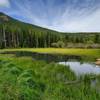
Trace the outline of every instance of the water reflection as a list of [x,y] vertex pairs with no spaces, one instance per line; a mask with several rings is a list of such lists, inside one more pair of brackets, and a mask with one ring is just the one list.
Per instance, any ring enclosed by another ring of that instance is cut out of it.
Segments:
[[35,60],[40,60],[48,62],[65,62],[71,59],[72,60],[74,60],[81,61],[81,57],[80,56],[70,55],[66,55],[52,54],[45,54],[30,52],[25,52],[27,51],[24,52],[20,51],[22,52],[19,51],[15,52],[17,51],[13,52],[15,51],[11,52],[5,52],[2,54],[14,54],[18,57],[25,56],[30,56]]
[[13,52],[5,52],[2,54],[14,54],[18,57],[25,56],[30,56],[34,59],[32,60],[41,60],[51,63],[49,62],[54,62],[65,65],[69,65],[72,71],[73,70],[77,75],[82,74],[87,74],[91,73],[96,74],[100,74],[100,66],[94,64],[90,62],[91,63],[87,63],[81,58],[83,57],[72,55],[65,55],[51,54],[43,54],[30,52],[22,51],[17,52],[19,51],[15,52],[17,51]]
[[96,65],[92,63],[85,63],[87,62],[81,63],[77,61],[76,62],[70,61],[68,61],[70,62],[59,62],[59,64],[65,65],[69,65],[69,66],[71,69],[72,70],[78,75],[83,74],[90,74],[91,73],[96,74],[100,74],[100,66]]

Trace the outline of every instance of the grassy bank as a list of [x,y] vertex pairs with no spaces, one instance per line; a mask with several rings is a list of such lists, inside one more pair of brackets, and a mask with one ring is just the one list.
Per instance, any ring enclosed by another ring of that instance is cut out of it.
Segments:
[[33,61],[31,57],[18,57],[18,58],[11,54],[12,55],[6,54],[1,54],[0,57],[0,100],[55,100],[57,95],[59,96],[56,98],[60,98],[58,97],[61,96],[60,91],[61,90],[58,90],[65,82],[70,81],[76,80],[76,75],[67,67],[53,63],[49,63],[49,64],[42,61]]
[[99,100],[100,98],[100,94],[95,88],[91,88],[89,76],[84,77],[86,78],[80,79],[85,80],[79,83],[71,84],[65,84],[68,82],[76,81],[76,76],[73,71],[70,70],[69,67],[64,66],[53,63],[48,63],[41,61],[33,61],[31,57],[18,57],[18,58],[11,54],[0,54],[0,100]]
[[43,53],[56,54],[69,55],[75,55],[84,56],[88,56],[96,58],[100,58],[100,49],[73,49],[59,48],[22,48],[20,49],[1,49],[0,52],[11,51],[27,51],[32,52]]

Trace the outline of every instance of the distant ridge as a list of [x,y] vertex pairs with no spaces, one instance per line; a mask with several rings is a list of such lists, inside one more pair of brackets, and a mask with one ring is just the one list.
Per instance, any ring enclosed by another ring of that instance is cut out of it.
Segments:
[[17,25],[22,26],[20,25],[27,27],[25,26],[29,26],[29,27],[34,29],[37,30],[45,31],[49,31],[58,32],[50,29],[45,28],[35,25],[23,22],[13,18],[4,13],[0,12],[0,24],[9,24],[10,22],[10,26],[11,25],[15,24],[13,25],[17,26],[15,25],[19,26]]

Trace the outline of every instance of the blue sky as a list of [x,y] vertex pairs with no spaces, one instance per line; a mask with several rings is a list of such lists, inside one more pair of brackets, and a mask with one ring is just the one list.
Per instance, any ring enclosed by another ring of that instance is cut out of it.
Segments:
[[59,31],[66,32],[100,32],[100,0],[0,0],[0,12],[3,12],[13,17],[22,21],[26,22],[40,26],[48,28]]

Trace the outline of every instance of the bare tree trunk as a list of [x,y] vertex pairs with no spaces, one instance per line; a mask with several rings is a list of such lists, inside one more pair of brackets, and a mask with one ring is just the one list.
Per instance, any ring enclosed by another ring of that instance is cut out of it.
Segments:
[[5,30],[5,26],[3,26],[3,37],[4,45],[5,49],[7,45],[6,42],[6,35]]
[[17,47],[19,47],[19,37],[18,32],[16,38],[17,36]]

